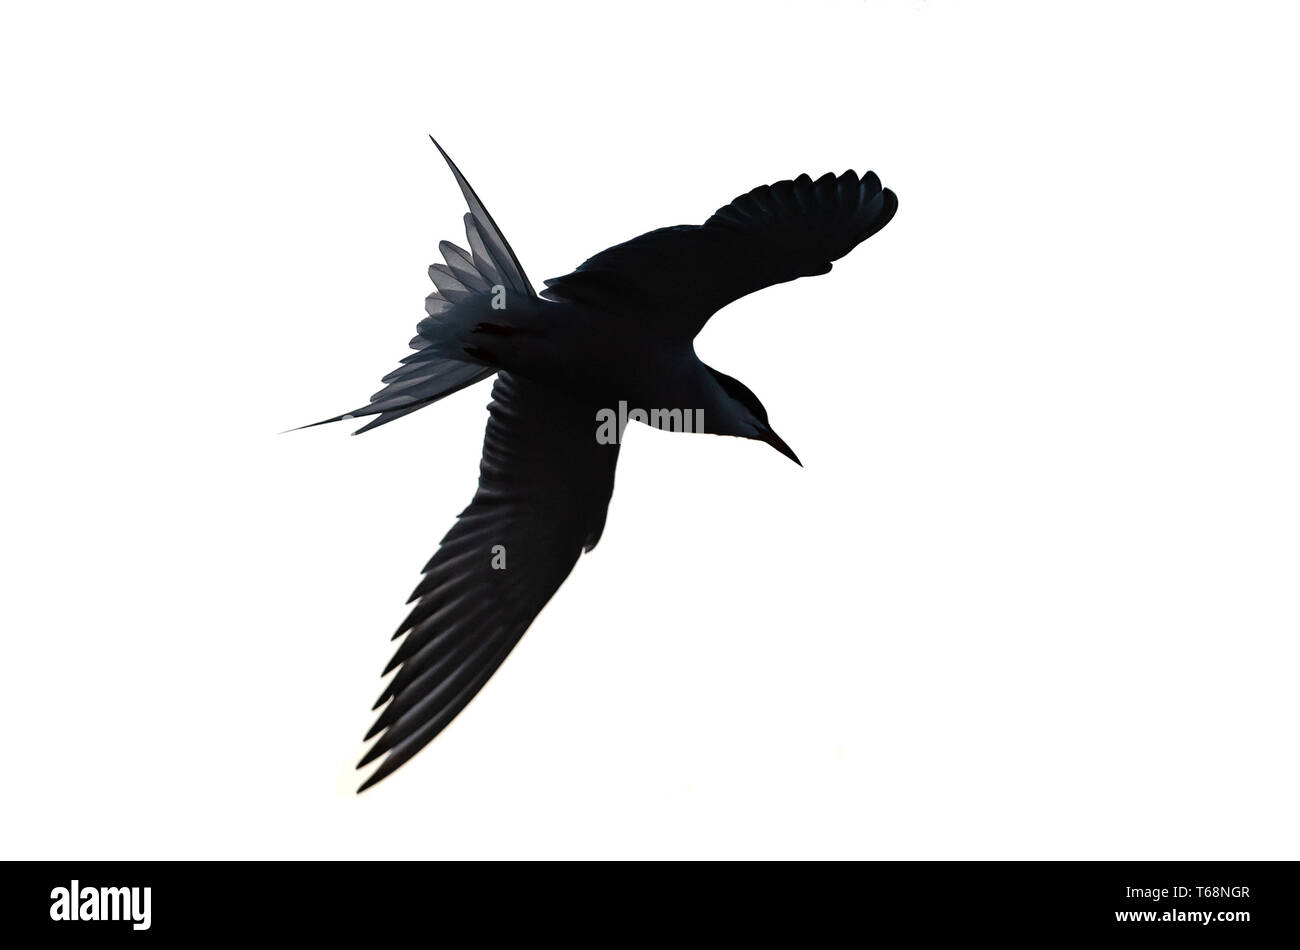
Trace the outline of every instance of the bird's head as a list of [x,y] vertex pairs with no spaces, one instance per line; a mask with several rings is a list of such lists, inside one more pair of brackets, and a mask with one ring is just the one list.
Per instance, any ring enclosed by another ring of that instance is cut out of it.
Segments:
[[802,467],[800,460],[789,446],[770,426],[766,409],[751,390],[738,380],[709,367],[709,371],[721,388],[723,396],[719,410],[705,420],[705,431],[716,434],[737,436],[761,441],[769,445]]

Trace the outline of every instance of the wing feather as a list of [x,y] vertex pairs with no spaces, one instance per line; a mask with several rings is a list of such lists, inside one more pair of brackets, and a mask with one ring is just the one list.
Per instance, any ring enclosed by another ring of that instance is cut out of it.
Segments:
[[807,175],[756,188],[720,208],[701,225],[680,225],[652,231],[593,256],[568,275],[548,281],[543,297],[644,314],[693,337],[717,310],[754,291],[789,280],[826,273],[833,263],[887,224],[897,209],[897,199],[871,171],[860,177],[851,170],[839,176],[829,173],[814,181]]
[[361,791],[388,776],[436,736],[474,696],[507,655],[570,572],[583,550],[593,547],[601,533],[612,488],[619,445],[596,441],[596,410],[539,385],[502,372],[495,383],[483,450],[478,491],[424,569],[424,576],[411,597],[416,603],[394,637],[403,638],[385,672],[394,672],[375,706],[381,711],[366,739],[378,736],[357,767],[385,758],[363,784]]

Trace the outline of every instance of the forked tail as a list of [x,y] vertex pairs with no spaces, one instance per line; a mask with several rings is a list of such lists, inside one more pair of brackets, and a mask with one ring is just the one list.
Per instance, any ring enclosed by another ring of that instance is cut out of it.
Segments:
[[426,316],[409,345],[415,351],[401,360],[401,366],[381,379],[385,386],[371,396],[367,406],[301,428],[365,416],[377,416],[353,434],[381,426],[494,374],[497,368],[474,360],[472,356],[446,344],[460,337],[462,328],[474,327],[513,304],[518,312],[521,300],[530,305],[538,299],[510,245],[467,180],[441,146],[429,136],[454,175],[470,210],[463,219],[469,251],[445,240],[438,245],[445,262],[431,265],[428,273],[437,289],[425,299]]

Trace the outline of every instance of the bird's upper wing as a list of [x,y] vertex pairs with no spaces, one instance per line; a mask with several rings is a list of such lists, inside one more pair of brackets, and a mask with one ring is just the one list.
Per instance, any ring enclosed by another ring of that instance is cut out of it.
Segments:
[[839,258],[887,224],[897,209],[897,199],[871,171],[860,178],[851,170],[838,177],[829,173],[815,181],[806,176],[756,188],[715,212],[702,226],[682,225],[655,230],[601,252],[568,275],[548,281],[542,297],[583,302],[605,309],[646,314],[693,338],[712,314],[734,300],[768,286],[806,276],[825,274]]
[[388,754],[360,790],[384,778],[426,745],[460,712],[490,677],[572,569],[581,552],[593,548],[601,535],[613,484],[619,444],[600,444],[596,438],[596,411],[547,388],[502,371],[494,385],[477,493],[425,568],[423,579],[412,595],[415,606],[394,637],[406,636],[384,673],[397,669],[375,707],[387,703],[367,738],[382,733],[357,767]]
[[461,316],[455,310],[472,311],[488,309],[494,287],[501,287],[516,300],[537,297],[508,242],[465,177],[435,139],[433,142],[453,173],[470,211],[463,217],[469,251],[445,240],[438,245],[445,262],[431,265],[428,273],[437,289],[425,299],[427,316],[409,345],[415,352],[405,357],[398,368],[381,379],[386,385],[370,397],[369,405],[311,425],[319,425],[362,416],[378,416],[357,430],[356,434],[383,425],[492,375],[497,370],[480,364],[454,359],[430,346],[430,337],[424,334],[435,329],[437,322]]

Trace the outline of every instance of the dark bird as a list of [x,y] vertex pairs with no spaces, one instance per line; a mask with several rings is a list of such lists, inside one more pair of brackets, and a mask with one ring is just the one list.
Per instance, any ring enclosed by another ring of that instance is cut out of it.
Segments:
[[766,410],[748,386],[700,361],[692,342],[709,318],[727,304],[764,287],[822,273],[891,220],[898,203],[874,173],[806,176],[755,188],[716,211],[704,224],[663,227],[604,250],[536,294],[508,242],[461,172],[436,142],[470,208],[464,219],[468,251],[445,241],[438,246],[445,260],[428,268],[434,286],[409,354],[365,407],[323,422],[374,415],[358,433],[385,424],[495,374],[477,492],[428,563],[410,601],[415,605],[393,637],[405,637],[383,674],[395,673],[374,706],[384,708],[365,739],[378,737],[358,764],[358,769],[386,756],[358,791],[387,777],[438,735],[481,689],[568,575],[582,552],[592,550],[601,536],[614,481],[623,417],[664,428],[743,437],[764,442],[798,463],[796,455],[770,426]]

